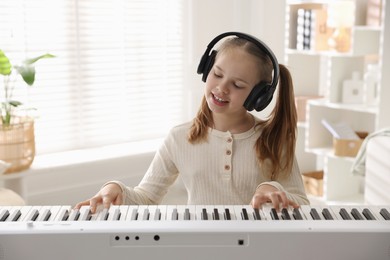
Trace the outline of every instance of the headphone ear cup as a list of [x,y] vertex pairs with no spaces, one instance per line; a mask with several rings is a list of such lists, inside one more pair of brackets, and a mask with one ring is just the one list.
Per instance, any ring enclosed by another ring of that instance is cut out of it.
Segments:
[[202,81],[205,82],[206,82],[208,75],[212,68],[215,61],[216,55],[217,55],[217,51],[213,50],[209,56],[204,62],[203,69],[202,73],[203,73],[202,77]]
[[266,108],[270,103],[272,100],[273,96],[273,92],[271,88],[272,87],[268,85],[267,87],[268,91],[267,89],[261,96],[259,96],[254,107],[255,110],[259,112]]
[[273,95],[273,91],[270,85],[264,83],[260,83],[255,86],[250,93],[244,103],[244,107],[249,111],[251,111],[254,109],[259,112],[260,111],[267,107],[270,102],[271,102]]

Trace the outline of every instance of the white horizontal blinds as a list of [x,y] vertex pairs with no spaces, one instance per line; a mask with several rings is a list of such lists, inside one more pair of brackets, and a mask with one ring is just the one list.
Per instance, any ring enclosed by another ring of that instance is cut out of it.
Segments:
[[[9,6],[19,5],[17,10],[20,27],[20,40],[13,36],[12,41],[17,42],[18,47],[13,50],[29,57],[47,52],[57,55],[56,59],[40,60],[37,65],[37,80],[34,88],[29,91],[29,103],[38,108],[39,118],[36,122],[36,136],[38,153],[42,153],[97,146],[164,136],[172,126],[183,121],[183,46],[182,42],[183,10],[181,1],[177,0],[166,1],[152,0],[135,1],[131,0],[46,0],[9,0]],[[0,49],[4,43],[0,40]]]

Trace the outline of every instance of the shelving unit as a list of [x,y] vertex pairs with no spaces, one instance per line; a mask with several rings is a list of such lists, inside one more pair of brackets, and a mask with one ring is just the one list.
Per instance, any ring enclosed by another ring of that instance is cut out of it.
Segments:
[[[306,120],[298,123],[298,138],[296,152],[302,173],[313,171],[323,170],[324,174],[323,184],[324,188],[324,196],[315,198],[328,204],[335,201],[339,203],[363,203],[363,177],[352,176],[350,170],[355,158],[351,157],[334,156],[333,138],[329,132],[321,123],[322,119],[334,122],[347,122],[355,131],[371,133],[377,130],[378,124],[379,105],[375,106],[363,104],[342,104],[342,89],[343,81],[351,78],[353,72],[358,71],[362,76],[366,72],[367,64],[380,63],[381,38],[383,33],[383,26],[365,26],[367,1],[359,0],[354,1],[355,5],[354,22],[350,30],[351,36],[351,43],[350,50],[346,52],[338,52],[334,50],[297,50],[297,42],[298,9],[327,10],[330,1],[290,1],[286,0],[286,14],[287,20],[285,28],[286,41],[285,59],[293,78],[296,96],[311,97],[316,97],[316,99],[308,99],[306,106]],[[382,10],[385,5],[382,1]]]

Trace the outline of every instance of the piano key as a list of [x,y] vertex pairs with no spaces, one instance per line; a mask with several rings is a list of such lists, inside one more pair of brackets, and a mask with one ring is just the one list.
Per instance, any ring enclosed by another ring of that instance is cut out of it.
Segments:
[[82,206],[79,211],[80,214],[79,215],[78,219],[75,220],[79,221],[89,221],[91,217],[91,215],[90,206]]
[[248,214],[246,209],[244,208],[242,208],[241,215],[242,219],[245,220],[249,220]]
[[322,213],[322,214],[326,220],[332,220],[334,219],[331,213],[328,208],[323,208]]
[[99,221],[105,221],[107,220],[109,215],[108,210],[109,210],[108,208],[104,208],[102,209],[96,213],[95,212],[95,217],[93,217],[94,220]]
[[[18,210],[20,214],[18,214],[19,216],[15,221],[19,222],[23,222],[28,215],[28,214],[32,208],[33,208],[33,206],[11,206],[12,210]],[[40,206],[34,206],[35,209],[36,208],[40,209]]]
[[167,220],[167,207],[163,205],[159,205],[157,206],[160,213],[159,219],[160,221],[163,220]]
[[61,207],[61,210],[60,208],[59,212],[55,218],[54,221],[67,221],[69,217],[69,215],[71,211],[71,207],[69,206],[63,206],[65,207]]
[[385,208],[381,208],[379,212],[380,212],[381,216],[386,220],[390,220],[390,215],[389,211]]
[[190,213],[189,209],[187,208],[186,207],[184,214],[184,220],[191,220]]
[[58,212],[61,207],[62,206],[42,206],[40,210],[41,212],[36,221],[53,221],[55,217],[58,213]]
[[282,219],[285,220],[291,220],[291,217],[287,209],[285,208],[284,207],[281,211]]
[[321,218],[316,208],[312,208],[310,211],[310,214],[313,220],[321,220]]
[[176,208],[174,208],[171,215],[171,220],[178,220],[178,212]]
[[351,217],[346,209],[346,207],[345,209],[344,207],[340,209],[339,213],[344,220],[352,220],[352,217]]
[[21,212],[20,209],[13,209],[13,210],[10,214],[6,221],[9,222],[13,222],[17,221],[20,217],[21,216]]
[[161,220],[161,213],[159,208],[156,208],[155,214],[154,215],[153,220],[157,221]]
[[45,209],[41,209],[41,210],[37,219],[35,220],[38,222],[44,221],[48,221],[51,215],[51,213],[50,209],[46,208]]
[[352,208],[351,213],[351,214],[354,218],[356,220],[364,220],[364,218],[361,214],[357,208]]
[[132,220],[134,221],[138,219],[138,209],[136,208],[132,208],[132,211],[130,217],[131,215],[130,220]]
[[225,208],[224,213],[224,219],[227,220],[231,220],[231,217],[229,208]]
[[6,220],[10,214],[8,209],[5,208],[4,207],[0,213],[0,221],[2,222]]
[[69,216],[67,220],[68,221],[77,221],[80,215],[80,210],[78,209],[72,209],[69,214]]
[[201,220],[208,220],[208,216],[206,208],[203,208],[202,211],[201,216]]
[[372,213],[368,208],[364,208],[362,212],[362,213],[367,220],[374,220],[376,219]]
[[118,205],[114,205],[110,207],[108,211],[108,216],[107,221],[118,221],[121,215],[121,213],[120,209]]
[[220,220],[219,213],[217,208],[214,208],[213,210],[212,217],[213,215],[213,220]]
[[255,208],[253,209],[254,213],[254,219],[257,220],[261,220],[262,218],[261,219],[260,209],[256,208],[255,210]]
[[[157,205],[149,205],[147,209],[149,214],[148,215],[148,219],[146,219],[152,221],[159,220],[160,216],[159,217],[160,213],[160,210],[159,210]],[[156,214],[158,214],[157,219],[156,218]]]
[[275,208],[271,208],[270,215],[273,221],[274,220],[279,220],[279,217],[277,212]]
[[293,216],[295,220],[303,220],[302,214],[301,213],[300,208],[294,208],[293,211]]
[[28,214],[27,218],[23,221],[34,221],[38,218],[39,212],[39,210],[37,208],[33,208]]

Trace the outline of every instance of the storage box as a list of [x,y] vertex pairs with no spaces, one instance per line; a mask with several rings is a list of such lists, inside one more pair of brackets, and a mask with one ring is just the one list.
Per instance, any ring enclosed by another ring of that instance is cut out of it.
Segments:
[[323,171],[313,171],[315,172],[310,172],[302,173],[302,176],[306,193],[309,194],[316,196],[322,196],[323,194]]
[[323,97],[321,96],[296,96],[295,99],[295,103],[297,112],[298,122],[305,122],[306,120],[306,116],[307,112],[306,111],[307,101],[313,99],[318,99]]
[[350,140],[333,138],[333,143],[334,153],[336,156],[340,156],[355,157],[359,151],[359,150],[364,139],[368,134],[367,132],[356,132],[357,134],[361,139],[357,140]]

